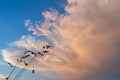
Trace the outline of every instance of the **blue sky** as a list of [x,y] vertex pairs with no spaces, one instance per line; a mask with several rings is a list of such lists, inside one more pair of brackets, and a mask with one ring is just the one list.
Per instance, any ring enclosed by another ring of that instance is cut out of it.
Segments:
[[43,11],[48,10],[50,9],[48,8],[53,8],[58,10],[62,13],[64,12],[63,7],[62,3],[63,4],[65,4],[65,1],[58,0],[52,1],[54,0],[34,0],[36,1],[30,0],[18,0],[20,1],[12,0],[11,1],[5,0],[0,0],[0,35],[1,33],[0,37],[1,41],[0,39],[0,45],[1,43],[0,47],[3,48],[5,48],[6,44],[18,39],[23,35],[29,34],[27,30],[24,26],[24,21],[28,19],[31,19],[33,21],[41,20],[41,21],[43,20],[43,16],[41,14]]
[[[64,0],[65,1],[57,0],[9,0],[11,1],[7,0],[0,0],[0,49],[2,49],[7,48],[8,44],[16,40],[18,40],[21,36],[26,35],[31,35],[31,34],[24,25],[24,21],[28,19],[31,19],[32,22],[40,20],[41,21],[43,20],[43,16],[41,15],[43,11],[48,10],[51,8],[53,8],[59,10],[60,13],[63,13],[64,11],[63,6],[64,8],[64,4],[66,4],[66,1]],[[5,63],[5,64],[5,65],[0,65],[0,75],[1,73],[5,74],[10,72],[11,71],[7,71],[10,69],[8,65],[7,64],[6,66],[6,62],[3,61],[2,56],[0,53],[0,62]]]

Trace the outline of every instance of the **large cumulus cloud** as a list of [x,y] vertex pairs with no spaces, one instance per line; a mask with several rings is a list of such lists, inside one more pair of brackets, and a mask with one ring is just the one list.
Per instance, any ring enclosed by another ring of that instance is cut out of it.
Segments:
[[[50,11],[46,11],[42,14],[45,18],[44,22],[40,24],[36,23],[33,24],[30,20],[25,20],[25,24],[29,31],[32,31],[34,35],[39,37],[44,36],[46,39],[46,41],[42,41],[31,36],[27,36],[17,41],[12,43],[12,47],[13,49],[7,48],[9,49],[4,49],[2,53],[5,59],[5,60],[10,61],[14,64],[14,59],[9,58],[12,54],[14,57],[22,55],[20,54],[29,49],[33,50],[37,52],[41,48],[41,44],[39,43],[42,43],[42,45],[49,44],[53,45],[53,47],[50,51],[50,55],[46,55],[43,59],[39,58],[34,62],[40,66],[38,67],[34,66],[30,66],[31,68],[36,67],[36,70],[44,70],[44,71],[48,70],[53,70],[56,72],[66,80],[69,79],[73,80],[78,80],[83,79],[87,80],[92,77],[100,76],[105,75],[110,75],[119,72],[120,64],[120,37],[119,33],[120,27],[120,9],[119,11],[120,5],[120,1],[118,0],[68,0],[68,3],[65,7],[66,14],[58,14],[60,13],[53,9],[50,9]],[[14,52],[14,48],[15,50],[17,52]]]

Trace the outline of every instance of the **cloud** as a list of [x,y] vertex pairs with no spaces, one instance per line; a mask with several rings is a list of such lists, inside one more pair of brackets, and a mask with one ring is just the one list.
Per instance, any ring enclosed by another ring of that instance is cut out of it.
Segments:
[[2,61],[0,61],[0,65],[3,66],[1,65],[6,65],[6,63]]
[[[5,49],[2,51],[4,58],[6,61],[10,61],[14,64],[16,63],[15,58],[17,58],[24,53],[24,51],[29,49],[37,52],[42,49],[40,47],[46,44],[50,44],[54,46],[50,51],[49,55],[47,55],[43,58],[36,58],[34,63],[29,67],[31,68],[35,67],[34,68],[39,71],[46,71],[53,70],[56,72],[66,80],[88,80],[91,78],[99,76],[108,75],[112,75],[112,74],[120,72],[119,67],[120,69],[120,37],[119,33],[120,27],[119,28],[120,22],[120,15],[119,17],[120,9],[119,11],[120,5],[120,1],[116,0],[68,0],[68,3],[65,8],[66,13],[64,14],[60,14],[55,10],[51,9],[50,11],[46,11],[42,14],[45,19],[41,26],[35,22],[33,26],[33,24],[29,23],[28,30],[33,32],[33,35],[40,37],[45,35],[46,41],[41,41],[38,37],[38,39],[32,36],[23,36],[20,40],[16,41],[11,44],[12,50],[11,48]],[[15,59],[11,59],[12,56]],[[35,65],[33,64],[37,64],[37,66]],[[21,65],[18,66],[22,66],[22,63]]]
[[2,74],[0,74],[0,79],[5,79],[6,76]]
[[1,63],[0,61],[0,65],[3,65],[2,61]]
[[26,27],[30,25],[31,21],[30,23],[30,19],[26,20],[25,20],[24,24]]

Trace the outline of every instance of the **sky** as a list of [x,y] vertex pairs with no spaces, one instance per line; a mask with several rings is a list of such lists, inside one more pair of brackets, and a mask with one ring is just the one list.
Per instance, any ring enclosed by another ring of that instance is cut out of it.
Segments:
[[[7,63],[8,61],[13,65],[17,66],[18,71],[24,66],[23,62],[16,65],[16,59],[20,58],[26,50],[31,50],[37,53],[42,50],[42,46],[49,45],[53,46],[49,49],[49,53],[44,55],[44,57],[39,56],[35,57],[33,63],[27,67],[26,66],[26,71],[23,76],[21,76],[19,80],[76,80],[120,80],[120,34],[119,36],[120,24],[120,1],[118,0],[61,0],[23,0],[19,1],[13,0],[10,1],[6,0],[1,0],[0,3],[0,52],[0,80],[4,80],[5,77],[9,74],[11,69]],[[32,69],[35,69],[35,75],[30,74]],[[29,58],[28,58],[23,61],[29,62]],[[17,69],[13,74],[14,76],[17,72]],[[14,78],[13,76],[10,78]]]

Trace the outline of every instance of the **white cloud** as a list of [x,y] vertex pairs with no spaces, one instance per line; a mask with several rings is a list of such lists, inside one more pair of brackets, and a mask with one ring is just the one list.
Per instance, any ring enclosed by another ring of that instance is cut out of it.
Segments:
[[0,62],[0,66],[1,65],[4,63]]
[[1,74],[0,75],[0,79],[5,79],[7,77],[5,75]]
[[25,20],[24,24],[26,27],[30,25],[31,23],[30,19],[26,20]]
[[1,65],[7,65],[5,63],[1,61],[0,64]]
[[[53,70],[59,73],[59,75],[63,77],[64,79],[65,80],[80,80],[80,79],[84,80],[88,80],[92,77],[102,76],[105,75],[110,75],[119,72],[120,65],[120,37],[119,33],[120,27],[120,15],[119,17],[120,9],[119,11],[120,5],[120,1],[116,0],[68,0],[68,4],[65,8],[66,12],[66,14],[61,14],[61,15],[56,11],[55,10],[47,11],[43,12],[43,16],[45,17],[45,22],[41,25],[29,25],[31,26],[27,28],[31,31],[33,31],[33,34],[39,37],[44,35],[47,39],[46,41],[36,40],[36,38],[29,36],[25,36],[21,38],[21,39],[17,41],[12,43],[12,47],[16,49],[4,49],[2,53],[6,61],[11,61],[14,65],[15,63],[14,59],[9,58],[12,57],[16,58],[16,56],[20,56],[25,50],[30,49],[37,52],[40,50],[42,45],[51,43],[51,44],[55,46],[50,50],[50,55],[46,55],[46,57],[42,58],[43,59],[39,58],[32,64],[35,66],[29,66],[32,68],[36,68],[36,70],[41,70],[46,71]],[[37,64],[37,66],[35,65],[33,64]]]

